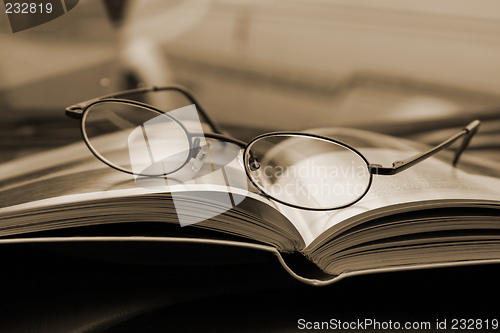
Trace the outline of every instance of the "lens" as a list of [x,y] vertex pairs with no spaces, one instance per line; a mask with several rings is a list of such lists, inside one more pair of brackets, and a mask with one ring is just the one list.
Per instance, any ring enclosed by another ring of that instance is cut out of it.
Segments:
[[130,103],[105,101],[90,106],[86,111],[83,118],[83,129],[88,143],[95,154],[106,163],[123,171],[144,175],[162,175],[171,173],[181,168],[188,160],[190,156],[190,140],[182,125],[171,116],[157,112],[152,109]]
[[371,176],[368,166],[368,162],[355,150],[344,144],[328,139],[305,134],[275,134],[262,137],[252,142],[245,151],[244,161],[247,173],[255,185],[266,194],[283,203],[305,209],[322,210],[336,209],[347,206],[355,202],[365,194],[371,182]]

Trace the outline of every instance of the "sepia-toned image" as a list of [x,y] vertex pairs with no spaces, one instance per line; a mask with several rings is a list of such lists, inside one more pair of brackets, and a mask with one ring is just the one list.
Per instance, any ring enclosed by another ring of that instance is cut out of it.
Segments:
[[3,1],[0,18],[0,248],[2,296],[0,332],[262,332],[423,330],[499,330],[500,260],[500,2],[491,0],[376,0],[34,0],[30,2]]

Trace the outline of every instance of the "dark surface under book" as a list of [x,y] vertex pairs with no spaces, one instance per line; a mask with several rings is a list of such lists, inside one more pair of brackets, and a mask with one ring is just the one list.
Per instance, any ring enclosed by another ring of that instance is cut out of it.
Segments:
[[373,320],[399,322],[431,322],[433,329],[437,320],[447,320],[447,328],[451,329],[452,319],[498,319],[498,309],[494,299],[500,292],[500,265],[482,265],[375,274],[353,277],[323,288],[312,288],[293,279],[278,265],[272,255],[263,253],[258,263],[183,266],[141,265],[77,257],[54,248],[21,244],[4,245],[0,262],[5,273],[0,276],[4,289],[0,306],[1,332],[34,332],[38,331],[67,332],[82,329],[99,332],[198,332],[202,331],[233,332],[302,332],[298,328],[298,320],[325,322],[334,319],[342,321]]

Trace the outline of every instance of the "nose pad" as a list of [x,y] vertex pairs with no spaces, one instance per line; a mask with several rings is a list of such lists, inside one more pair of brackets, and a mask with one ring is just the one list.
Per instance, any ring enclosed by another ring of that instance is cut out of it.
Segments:
[[253,152],[254,151],[250,151],[250,154],[248,162],[249,162],[249,167],[251,171],[256,171],[260,168],[260,164],[258,160],[258,159]]
[[203,165],[203,163],[206,158],[208,154],[208,147],[209,146],[205,145],[202,147],[197,148],[199,149],[194,160],[194,163],[192,167],[192,170],[195,172],[199,171]]

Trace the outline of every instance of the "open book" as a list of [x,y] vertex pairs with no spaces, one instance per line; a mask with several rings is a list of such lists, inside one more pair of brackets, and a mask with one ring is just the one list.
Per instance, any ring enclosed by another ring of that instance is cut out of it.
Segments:
[[[274,253],[288,273],[301,281],[315,285],[326,285],[347,276],[382,271],[494,262],[500,262],[500,191],[499,166],[482,164],[465,156],[461,163],[482,174],[475,174],[453,167],[447,161],[431,158],[395,176],[374,176],[372,187],[366,196],[354,205],[335,211],[306,211],[279,204],[262,195],[248,181],[238,158],[224,168],[233,181],[209,174],[191,181],[155,189],[138,187],[133,177],[110,168],[95,159],[82,143],[0,165],[0,243],[101,242],[152,242],[206,251],[208,247],[231,252],[238,247]],[[414,154],[418,145],[383,135],[357,130],[321,129],[314,132],[353,144],[370,162],[386,165]],[[235,206],[228,210],[219,209],[229,186]],[[195,222],[184,227],[180,227],[179,220]],[[216,213],[207,219],[203,218],[211,211]]]

